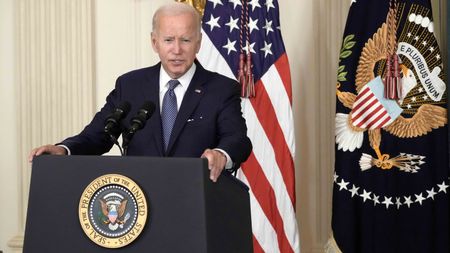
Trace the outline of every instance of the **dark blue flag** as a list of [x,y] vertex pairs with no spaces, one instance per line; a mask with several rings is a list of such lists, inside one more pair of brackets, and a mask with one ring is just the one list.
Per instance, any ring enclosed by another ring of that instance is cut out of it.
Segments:
[[444,69],[438,44],[435,37],[430,0],[353,0],[349,13],[340,53],[338,73],[336,117],[336,153],[334,182],[332,228],[333,234],[326,252],[363,253],[449,253],[449,176],[447,110],[447,87],[444,81]]

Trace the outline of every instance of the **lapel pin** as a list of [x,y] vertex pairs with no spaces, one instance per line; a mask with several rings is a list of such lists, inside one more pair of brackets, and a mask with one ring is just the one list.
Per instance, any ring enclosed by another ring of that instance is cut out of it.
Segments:
[[195,89],[195,92],[199,94],[201,93],[201,90],[199,89]]

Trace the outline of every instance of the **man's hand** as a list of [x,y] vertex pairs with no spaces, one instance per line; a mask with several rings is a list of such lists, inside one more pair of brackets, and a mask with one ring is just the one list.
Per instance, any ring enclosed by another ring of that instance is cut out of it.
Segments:
[[51,145],[49,144],[50,145],[46,145],[36,148],[35,148],[32,150],[31,151],[28,158],[29,162],[33,162],[32,161],[35,156],[43,155],[42,154],[61,155],[66,155],[66,149],[60,146]]
[[226,164],[226,156],[222,153],[219,151],[210,149],[206,149],[203,153],[201,157],[203,158],[207,158],[208,162],[208,167],[210,171],[210,178],[213,182],[217,182],[217,180],[220,175]]

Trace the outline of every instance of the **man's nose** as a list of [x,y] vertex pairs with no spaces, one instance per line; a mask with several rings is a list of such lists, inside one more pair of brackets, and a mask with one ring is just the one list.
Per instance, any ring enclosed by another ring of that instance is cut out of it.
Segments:
[[181,41],[178,40],[177,39],[173,45],[173,52],[176,54],[180,54],[182,50],[181,47]]

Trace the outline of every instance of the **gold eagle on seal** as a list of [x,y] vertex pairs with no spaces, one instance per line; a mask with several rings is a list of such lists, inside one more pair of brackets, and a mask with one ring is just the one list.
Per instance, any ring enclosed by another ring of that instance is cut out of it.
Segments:
[[[413,63],[406,61],[400,64],[403,96],[395,101],[404,111],[390,122],[380,127],[373,128],[356,126],[351,118],[358,95],[370,81],[376,79],[375,73],[382,75],[385,62],[389,53],[388,45],[390,41],[387,22],[394,14],[390,11],[386,21],[364,45],[358,64],[355,83],[357,93],[339,91],[340,82],[337,86],[337,98],[343,105],[351,110],[350,114],[336,113],[336,141],[338,148],[344,151],[352,151],[362,146],[363,138],[363,132],[367,131],[371,148],[375,151],[376,157],[363,153],[359,162],[361,170],[367,170],[373,167],[384,169],[391,169],[395,166],[404,172],[416,173],[424,162],[425,157],[420,155],[402,153],[395,157],[381,152],[381,130],[386,131],[399,138],[414,138],[426,135],[434,129],[444,126],[447,122],[447,109],[438,105],[446,101],[428,101],[421,83],[417,81],[413,71]],[[424,48],[426,41],[412,35],[404,31],[401,35],[407,38],[413,36],[410,42],[420,48]],[[409,17],[415,18],[414,14],[409,13]],[[406,25],[414,25],[414,19],[411,23]],[[411,115],[411,117],[405,117],[404,114]],[[406,104],[408,101],[415,105]],[[418,28],[427,29],[422,26]]]

